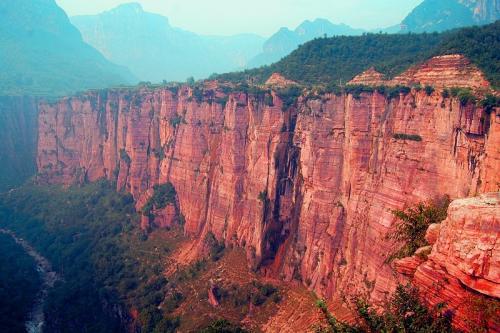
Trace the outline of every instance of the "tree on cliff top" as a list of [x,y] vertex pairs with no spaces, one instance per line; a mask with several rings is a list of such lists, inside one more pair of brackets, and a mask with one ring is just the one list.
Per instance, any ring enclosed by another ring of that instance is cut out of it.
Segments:
[[388,262],[394,259],[412,256],[419,248],[429,245],[425,239],[425,235],[429,225],[443,221],[447,216],[447,210],[450,203],[450,198],[446,196],[440,198],[427,202],[421,202],[416,205],[403,210],[393,210],[392,213],[398,219],[392,232],[387,235],[387,238],[401,244],[403,244],[401,248],[389,257]]

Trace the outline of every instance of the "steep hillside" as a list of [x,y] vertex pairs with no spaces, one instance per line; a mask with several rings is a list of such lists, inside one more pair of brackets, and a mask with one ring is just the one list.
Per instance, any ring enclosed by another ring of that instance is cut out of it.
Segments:
[[171,81],[182,81],[191,76],[198,78],[205,78],[215,72],[225,72],[243,68],[261,49],[264,39],[258,35],[246,34],[226,37],[212,36],[203,36],[176,28],[171,26],[167,18],[157,14],[145,12],[139,3],[128,3],[97,15],[72,17],[71,21],[81,32],[85,41],[103,53],[107,58],[116,63],[130,68],[133,73],[143,81],[160,82],[164,80]]
[[[69,184],[105,178],[116,181],[117,189],[129,191],[136,200],[136,208],[142,212],[142,228],[170,227],[180,222],[186,234],[200,242],[188,252],[192,255],[204,251],[202,240],[214,238],[228,246],[242,246],[245,250],[250,267],[270,276],[288,281],[299,281],[311,290],[330,299],[343,295],[366,295],[371,301],[380,301],[393,289],[399,279],[387,262],[395,246],[386,236],[396,221],[391,211],[438,196],[448,195],[457,198],[499,190],[499,109],[479,106],[471,100],[444,92],[448,85],[483,86],[482,75],[468,75],[478,70],[472,65],[458,61],[459,56],[435,59],[400,76],[412,83],[434,85],[436,89],[400,88],[394,93],[375,89],[333,94],[302,93],[296,89],[261,90],[255,87],[232,90],[212,82],[210,87],[193,87],[98,91],[43,105],[40,115],[40,137],[37,158],[40,182]],[[455,73],[465,76],[458,81]],[[456,317],[462,326],[464,318]]]
[[54,0],[21,0],[17,1],[1,1],[0,9],[0,95],[59,95],[90,88],[101,88],[133,81],[131,74],[125,69],[109,62],[96,50],[84,43],[79,32],[70,22],[63,10],[57,6]]
[[247,68],[253,68],[271,64],[288,55],[300,45],[315,38],[326,36],[351,35],[361,35],[365,30],[352,28],[344,24],[334,24],[325,19],[317,19],[313,21],[306,20],[293,31],[287,28],[282,28],[268,39],[264,44],[262,52],[248,63]]
[[488,24],[500,19],[500,0],[425,0],[410,13],[402,22],[402,32],[425,32],[443,31],[467,26]]
[[0,97],[0,142],[2,142],[2,148],[0,151],[0,177],[0,192],[4,191],[19,185],[20,185],[36,173],[36,165],[35,161],[38,126],[37,120],[38,114],[38,100],[33,98],[25,97]]
[[264,83],[272,73],[277,72],[294,81],[306,84],[337,84],[344,83],[350,80],[356,75],[371,67],[390,78],[401,73],[413,65],[420,63],[434,55],[453,54],[461,54],[466,56],[484,72],[493,86],[500,87],[500,20],[488,26],[461,29],[446,33],[438,34],[368,34],[363,36],[324,38],[317,39],[305,44],[280,61],[270,66],[234,73],[230,73],[217,76],[218,79],[236,82],[242,82],[250,78],[255,82]]

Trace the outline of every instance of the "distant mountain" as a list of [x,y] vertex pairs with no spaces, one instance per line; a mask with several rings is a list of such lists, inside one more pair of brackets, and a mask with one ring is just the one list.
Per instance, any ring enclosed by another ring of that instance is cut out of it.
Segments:
[[428,32],[441,31],[468,26],[488,24],[500,19],[500,0],[425,0],[410,13],[402,22],[402,32],[410,31],[413,32]]
[[57,95],[89,88],[98,88],[134,81],[133,77],[129,71],[113,64],[107,60],[96,50],[84,42],[79,32],[70,22],[64,11],[56,5],[55,0],[17,0],[15,1],[0,1],[0,95]]
[[204,36],[172,27],[166,17],[156,14],[145,12],[139,3],[128,3],[97,15],[72,17],[71,21],[81,32],[86,41],[100,51],[110,60],[116,63],[130,68],[133,73],[143,81],[184,80],[188,77],[205,78],[215,72],[225,72],[244,67],[249,59],[253,58],[260,50],[264,41],[263,37],[251,34],[244,34],[226,37],[214,36]]
[[365,31],[361,29],[355,29],[343,24],[334,24],[325,19],[317,19],[313,21],[306,20],[293,31],[287,28],[282,28],[265,42],[262,52],[248,63],[248,68],[253,68],[274,63],[289,54],[300,45],[315,38],[322,37],[326,35],[330,37],[340,35],[360,35]]
[[287,79],[303,84],[314,85],[337,85],[348,82],[356,75],[372,67],[390,78],[406,70],[413,65],[420,63],[434,56],[452,54],[460,54],[465,56],[483,71],[490,83],[497,89],[500,85],[500,20],[492,24],[458,29],[441,33],[399,34],[368,34],[361,36],[342,36],[317,39],[306,43],[281,60],[271,65],[239,72],[223,74],[217,77],[220,81],[245,82],[249,79],[254,83],[264,83],[274,73],[279,73]]

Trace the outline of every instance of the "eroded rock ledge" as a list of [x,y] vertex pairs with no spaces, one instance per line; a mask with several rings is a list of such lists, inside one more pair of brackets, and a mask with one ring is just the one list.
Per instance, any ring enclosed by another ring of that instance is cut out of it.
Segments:
[[[428,231],[426,237],[428,241],[432,246],[432,251],[426,260],[417,254],[411,258],[406,258],[395,262],[395,266],[398,272],[410,276],[413,282],[420,290],[424,298],[432,307],[440,303],[446,303],[450,310],[454,312],[454,324],[458,328],[469,332],[472,323],[478,319],[478,311],[486,311],[486,309],[476,309],[477,305],[486,307],[487,300],[500,299],[500,192],[482,194],[478,197],[455,200],[448,209],[448,217],[440,224],[431,226]],[[492,332],[500,330],[498,320],[490,320],[489,325]]]

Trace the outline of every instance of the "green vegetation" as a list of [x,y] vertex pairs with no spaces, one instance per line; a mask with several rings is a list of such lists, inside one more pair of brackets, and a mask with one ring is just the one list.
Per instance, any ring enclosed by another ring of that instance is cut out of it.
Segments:
[[176,191],[172,183],[168,182],[167,183],[153,186],[154,192],[152,196],[146,203],[143,207],[142,210],[143,215],[150,215],[153,209],[160,209],[164,208],[169,204],[176,204]]
[[218,77],[223,80],[234,81],[243,81],[248,77],[252,77],[263,84],[273,72],[279,72],[287,78],[303,84],[322,84],[346,82],[373,65],[378,70],[390,76],[400,73],[416,62],[423,61],[432,55],[432,50],[440,44],[443,35],[435,34],[410,34],[406,35],[366,34],[362,36],[341,36],[330,38],[319,38],[302,45],[288,56],[273,65],[237,73],[223,74]]
[[425,91],[427,96],[431,96],[435,90],[432,86],[427,85],[427,87],[426,85],[424,89]]
[[218,261],[223,255],[225,248],[225,246],[223,242],[219,242],[215,236],[212,232],[209,232],[205,237],[205,244],[208,246],[209,250],[209,256],[212,261]]
[[229,98],[226,96],[223,97],[217,98],[215,99],[215,103],[220,104],[224,110],[225,108]]
[[177,115],[175,115],[169,119],[169,123],[172,127],[176,128],[182,123],[183,119],[181,116]]
[[268,194],[267,190],[264,190],[260,192],[258,196],[258,200],[262,202],[262,203],[266,203],[268,199]]
[[279,72],[287,78],[303,84],[313,85],[317,84],[328,85],[348,82],[356,75],[373,66],[388,77],[393,77],[407,69],[411,66],[422,62],[433,56],[456,53],[465,55],[484,72],[492,84],[496,87],[500,87],[500,39],[498,35],[500,28],[500,21],[486,26],[469,28],[442,33],[404,34],[365,34],[361,36],[339,36],[331,38],[318,38],[303,45],[282,60],[272,65],[240,72],[218,75],[218,79],[236,82],[245,82],[248,77],[259,83],[263,83],[275,72]]
[[411,92],[411,88],[406,86],[405,86],[398,85],[393,87],[385,86],[380,86],[376,87],[376,91],[379,93],[385,95],[390,101],[390,99],[399,98],[402,93],[402,95],[406,95]]
[[285,111],[296,104],[300,95],[302,94],[302,90],[300,87],[294,86],[289,86],[291,87],[282,88],[276,91],[277,94],[280,98],[283,103],[282,110]]
[[200,104],[203,100],[204,96],[204,92],[203,88],[198,86],[194,86],[193,89],[192,94],[193,92],[193,96],[197,103]]
[[395,230],[388,234],[387,238],[396,242],[399,244],[403,244],[401,248],[389,257],[388,261],[399,258],[409,257],[413,255],[417,249],[428,245],[425,236],[427,230],[430,224],[439,223],[447,217],[447,210],[450,203],[449,196],[437,199],[425,203],[423,202],[403,210],[395,210],[392,212],[397,219],[394,229]]
[[352,94],[352,95],[354,99],[360,99],[362,93],[372,93],[376,90],[373,87],[364,85],[348,85],[344,87],[344,92],[348,94]]
[[130,157],[124,148],[120,149],[120,159],[126,163],[126,164],[130,166],[131,162],[131,158]]
[[0,326],[4,332],[21,333],[26,332],[24,324],[28,318],[28,314],[32,307],[40,286],[41,282],[40,278],[36,270],[36,263],[23,249],[20,245],[16,244],[13,238],[0,232]]
[[364,332],[360,328],[343,323],[340,322],[330,313],[324,300],[317,300],[316,305],[322,312],[325,317],[326,321],[327,321],[328,327],[321,327],[317,328],[316,333],[351,333]]
[[452,97],[458,98],[462,106],[465,106],[470,103],[476,103],[477,99],[474,94],[471,88],[462,88],[454,87],[450,89],[450,93]]
[[421,136],[417,135],[413,135],[401,133],[395,133],[393,136],[394,139],[399,140],[408,140],[420,142],[422,140]]
[[258,307],[263,305],[267,302],[279,303],[282,300],[278,289],[274,286],[270,284],[263,284],[257,281],[251,281],[253,282],[243,285],[232,284],[230,285],[216,288],[215,291],[216,297],[223,303],[235,308],[243,308],[247,307],[251,304]]
[[472,295],[467,301],[467,306],[470,310],[470,319],[466,320],[470,331],[476,333],[489,333],[491,327],[498,327],[500,324],[500,318],[498,314],[500,310],[500,300],[495,298],[490,297],[483,295]]
[[141,329],[145,332],[160,333],[174,333],[180,324],[180,318],[164,318],[162,313],[157,307],[151,306],[141,312],[138,319],[141,325]]
[[396,85],[398,86],[387,86],[383,85],[374,87],[365,85],[347,85],[342,89],[340,88],[336,91],[342,92],[353,95],[353,98],[358,99],[360,98],[362,93],[372,93],[376,91],[378,93],[385,96],[390,100],[395,98],[399,98],[400,95],[406,95],[411,92],[411,88],[406,86]]
[[496,108],[500,107],[500,97],[499,97],[489,94],[480,102],[480,106],[484,108],[487,113],[491,113],[492,112],[494,108]]
[[[9,228],[28,241],[43,255],[50,260],[63,279],[50,291],[45,309],[47,321],[46,330],[52,332],[116,332],[122,330],[120,318],[116,316],[118,310],[125,314],[131,308],[138,309],[141,317],[147,317],[151,306],[158,306],[167,294],[167,302],[179,302],[179,295],[174,294],[176,288],[162,275],[164,262],[170,250],[170,244],[178,239],[174,231],[168,239],[160,237],[161,233],[153,233],[147,236],[138,227],[138,218],[131,195],[117,193],[113,184],[102,181],[94,184],[66,189],[54,187],[25,186],[14,191],[0,196],[0,227]],[[172,307],[163,309],[161,317],[153,315],[154,322],[147,325],[155,328],[144,332],[156,332],[162,327],[176,327],[176,320],[169,312]]]
[[274,106],[274,102],[273,97],[271,94],[266,94],[264,98],[264,104],[270,107]]
[[233,324],[226,320],[222,319],[218,320],[217,320],[212,323],[207,327],[199,331],[199,333],[246,333],[248,332],[239,326],[234,324]]
[[368,332],[392,332],[441,333],[452,332],[450,315],[445,310],[446,306],[442,303],[432,309],[428,309],[420,300],[418,290],[410,285],[405,286],[399,285],[394,293],[386,305],[382,314],[379,313],[365,302],[358,300],[358,312],[362,320],[363,326],[366,327]]
[[480,27],[472,27],[455,30],[449,33],[445,33],[443,40],[435,52],[437,54],[461,54],[467,57],[485,73],[487,79],[498,89],[500,88],[500,40],[499,36],[500,30],[500,19],[492,24]]
[[329,312],[325,302],[319,299],[316,304],[324,314],[328,327],[321,326],[316,329],[316,333],[353,333],[378,332],[397,333],[401,332],[424,333],[449,333],[453,332],[451,325],[451,317],[445,310],[445,304],[440,304],[432,309],[428,309],[420,300],[418,290],[410,285],[405,286],[399,285],[395,292],[385,304],[382,312],[370,306],[367,302],[360,299],[356,300],[357,309],[360,321],[358,325],[354,326],[340,322]]

